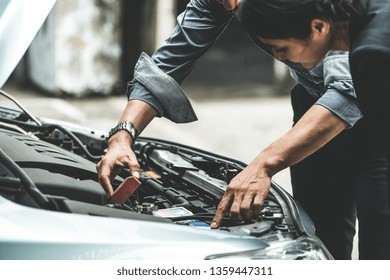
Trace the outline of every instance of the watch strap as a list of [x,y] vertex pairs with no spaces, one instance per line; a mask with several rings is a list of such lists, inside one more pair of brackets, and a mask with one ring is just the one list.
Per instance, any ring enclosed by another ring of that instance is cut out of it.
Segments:
[[123,130],[127,131],[130,135],[132,137],[133,143],[135,142],[138,136],[138,132],[136,128],[132,122],[130,121],[125,121],[119,123],[110,130],[108,135],[107,140],[118,131]]

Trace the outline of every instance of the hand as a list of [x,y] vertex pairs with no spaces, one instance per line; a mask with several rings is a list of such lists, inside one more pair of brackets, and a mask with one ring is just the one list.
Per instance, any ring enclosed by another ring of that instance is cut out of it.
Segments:
[[254,163],[249,165],[241,172],[237,176],[233,178],[226,190],[226,191],[219,204],[211,226],[211,228],[218,228],[221,224],[225,213],[230,209],[230,218],[237,221],[247,220],[252,217],[258,217],[260,214],[262,204],[268,194],[271,183],[271,177],[266,175],[259,175],[259,166]]
[[239,5],[241,1],[242,0],[216,0],[220,3],[228,10],[232,10],[239,6]]
[[118,173],[122,168],[129,168],[133,176],[139,178],[139,173],[140,167],[138,163],[137,159],[134,153],[131,148],[131,138],[129,134],[125,131],[119,131],[112,136],[109,141],[108,146],[109,144],[108,150],[106,154],[102,159],[96,166],[98,174],[98,178],[99,182],[105,190],[109,198],[112,196],[113,192],[112,182]]
[[231,181],[218,207],[210,228],[215,228],[219,227],[223,219],[225,212],[230,209],[230,214],[231,218],[238,220],[248,219],[252,216],[257,217],[260,213],[262,204],[268,194],[271,183],[271,177],[278,172],[299,162],[321,148],[342,131],[346,128],[347,124],[331,111],[324,107],[319,105],[313,105],[297,123],[284,135],[269,145],[240,173]]

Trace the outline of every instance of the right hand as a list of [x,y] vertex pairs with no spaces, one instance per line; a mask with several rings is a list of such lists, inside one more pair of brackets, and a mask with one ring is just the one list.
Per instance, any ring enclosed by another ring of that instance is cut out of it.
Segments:
[[106,154],[96,166],[98,174],[98,178],[99,182],[105,190],[108,196],[111,197],[113,193],[112,183],[114,179],[120,170],[124,168],[130,168],[131,174],[137,178],[139,178],[140,167],[137,160],[136,156],[131,148],[132,140],[129,134],[125,131],[118,131],[109,139],[108,146],[108,150]]

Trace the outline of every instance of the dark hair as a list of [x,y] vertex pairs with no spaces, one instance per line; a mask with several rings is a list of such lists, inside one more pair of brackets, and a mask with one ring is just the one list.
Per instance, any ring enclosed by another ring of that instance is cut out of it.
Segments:
[[269,39],[277,39],[294,38],[303,40],[309,37],[311,33],[311,21],[316,18],[320,18],[328,20],[333,26],[338,22],[344,21],[359,14],[355,6],[359,4],[360,0],[244,0],[241,4],[238,13],[238,17],[248,31],[253,35]]

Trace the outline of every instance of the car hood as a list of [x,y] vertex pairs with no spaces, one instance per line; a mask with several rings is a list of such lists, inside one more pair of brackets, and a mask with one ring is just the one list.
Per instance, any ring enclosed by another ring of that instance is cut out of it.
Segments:
[[2,229],[0,233],[1,247],[0,259],[20,259],[19,251],[23,251],[23,259],[135,259],[140,260],[149,259],[161,259],[161,254],[164,253],[164,259],[203,259],[209,255],[263,249],[268,246],[265,242],[253,237],[247,236],[233,235],[226,232],[207,229],[194,230],[189,227],[176,226],[172,224],[114,219],[109,219],[105,217],[89,217],[85,215],[58,213],[37,209],[33,209],[12,203],[0,196],[0,224]]
[[2,87],[9,77],[26,51],[39,30],[56,2],[55,0],[34,1],[26,0],[2,0],[0,3],[0,82],[0,88]]

